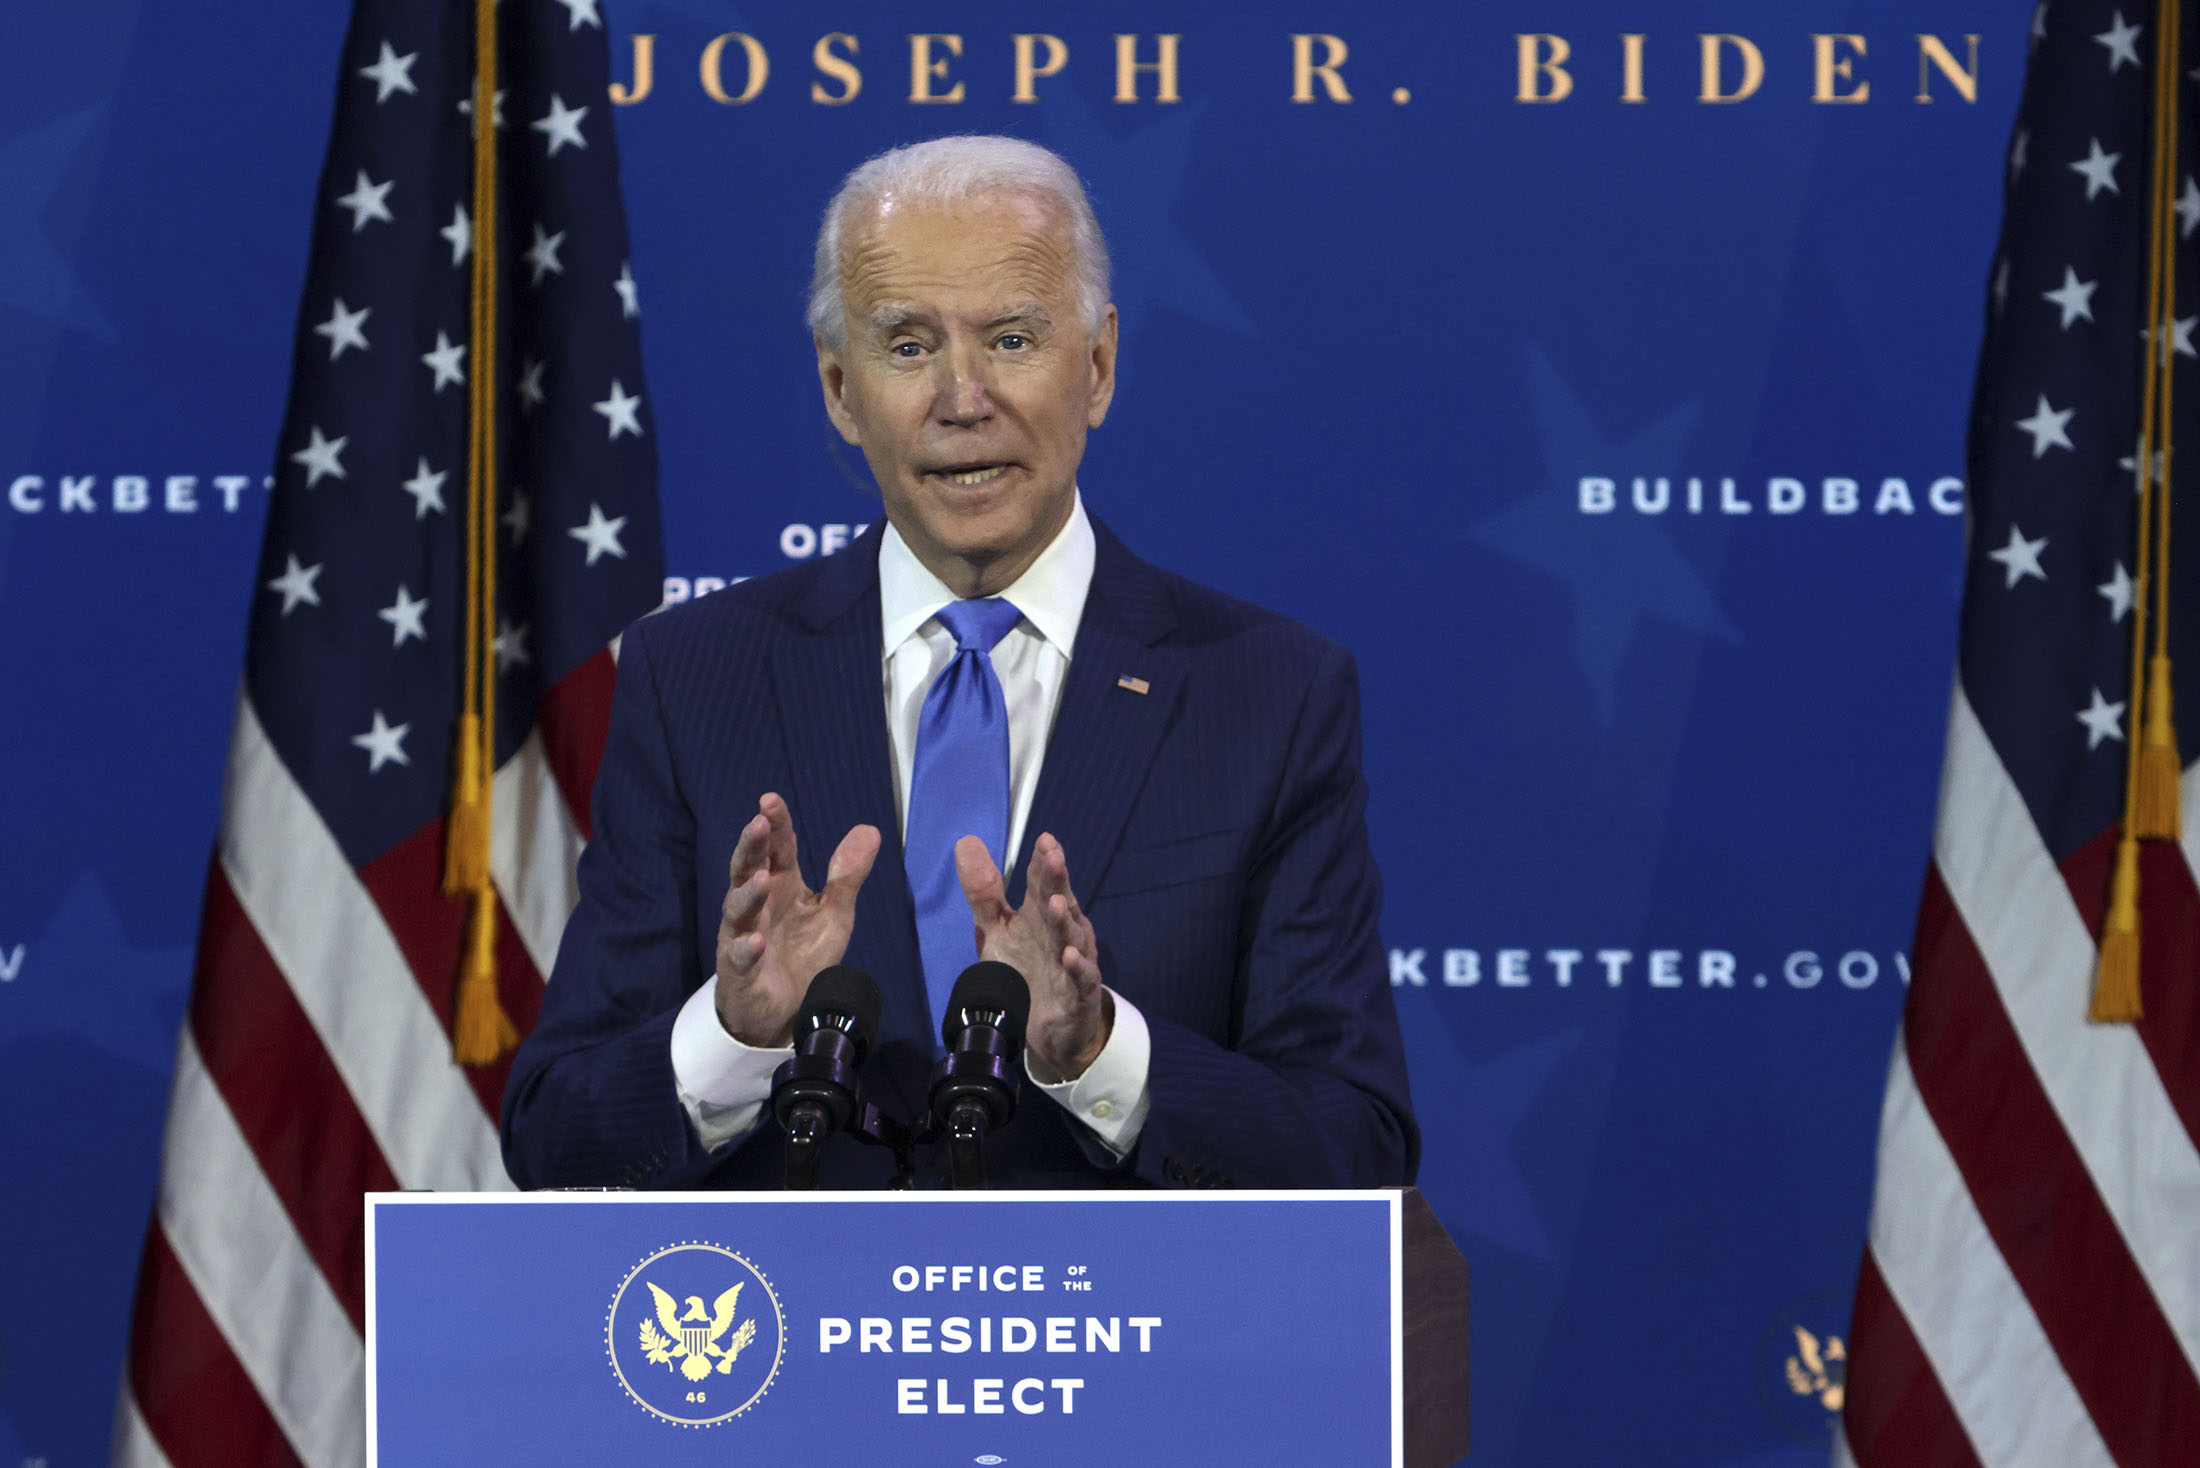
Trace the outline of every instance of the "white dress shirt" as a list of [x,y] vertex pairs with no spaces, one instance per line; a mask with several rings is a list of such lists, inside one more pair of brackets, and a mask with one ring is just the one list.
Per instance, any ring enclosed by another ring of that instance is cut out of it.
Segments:
[[[1019,851],[1093,572],[1096,540],[1079,496],[1063,529],[1016,582],[1000,594],[1023,614],[990,655],[1003,691],[1009,723],[1011,799],[1010,854]],[[879,550],[885,712],[892,746],[898,818],[906,832],[908,795],[923,704],[934,679],[955,655],[956,642],[935,614],[956,597],[921,563],[889,523]],[[776,1068],[793,1054],[792,1049],[748,1047],[727,1032],[715,1012],[715,972],[678,1013],[670,1042],[678,1094],[707,1150],[718,1151],[738,1140],[760,1122]],[[1063,1080],[1027,1048],[1026,1069],[1034,1085],[1076,1117],[1118,1158],[1134,1146],[1149,1108],[1150,1034],[1138,1009],[1111,991],[1115,1019],[1110,1037],[1091,1067],[1074,1081]],[[1072,885],[1077,879],[1076,853],[1070,853]]]

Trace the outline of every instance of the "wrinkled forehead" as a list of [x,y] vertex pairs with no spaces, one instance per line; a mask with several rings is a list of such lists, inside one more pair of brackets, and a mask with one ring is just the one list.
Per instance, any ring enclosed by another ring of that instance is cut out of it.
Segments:
[[953,203],[900,201],[889,195],[866,204],[849,221],[841,253],[840,285],[847,318],[853,324],[885,307],[945,316],[993,312],[1032,302],[1051,308],[1067,319],[1076,298],[1074,256],[1068,219],[1058,204],[1041,194],[991,194]]

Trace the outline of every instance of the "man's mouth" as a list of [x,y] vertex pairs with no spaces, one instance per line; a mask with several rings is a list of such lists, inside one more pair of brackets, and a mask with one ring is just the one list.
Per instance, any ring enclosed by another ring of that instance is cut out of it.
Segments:
[[931,471],[932,475],[960,487],[969,487],[984,484],[1005,473],[1010,465],[995,463]]

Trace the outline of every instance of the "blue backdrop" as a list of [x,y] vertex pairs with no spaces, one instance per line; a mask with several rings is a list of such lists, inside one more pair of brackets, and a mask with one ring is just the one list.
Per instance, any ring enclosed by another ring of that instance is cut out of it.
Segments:
[[[813,220],[835,178],[878,148],[942,131],[1013,130],[1059,149],[1085,174],[1118,260],[1122,385],[1081,477],[1091,506],[1146,557],[1306,621],[1359,653],[1385,921],[1428,1149],[1421,1182],[1475,1268],[1477,1465],[1781,1465],[1822,1462],[1829,1412],[1793,1332],[1842,1336],[1866,1215],[1876,1116],[1930,830],[1961,565],[1962,432],[2030,5],[2014,0],[1345,5],[1341,0],[1078,0],[1046,7],[850,0],[832,11],[691,0],[610,0],[614,72],[640,93],[617,111],[676,598],[829,550],[878,503],[822,414],[801,313]],[[0,1468],[102,1463],[217,799],[345,7],[220,0],[77,0],[0,16],[0,1222]],[[1067,58],[1018,102],[1016,33],[1046,30]],[[1118,34],[1134,37],[1134,101],[1118,101]],[[938,65],[914,101],[913,45]]]

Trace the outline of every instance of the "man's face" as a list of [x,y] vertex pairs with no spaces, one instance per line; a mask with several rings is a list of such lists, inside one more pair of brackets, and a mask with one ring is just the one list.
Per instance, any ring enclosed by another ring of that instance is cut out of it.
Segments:
[[994,594],[1014,581],[1067,522],[1087,431],[1102,424],[1112,395],[1117,323],[1112,305],[1095,332],[1082,317],[1067,229],[1051,199],[997,194],[948,208],[887,204],[850,232],[840,274],[847,336],[843,347],[816,342],[827,411],[845,440],[862,449],[881,490],[888,517],[920,560],[960,596]]

